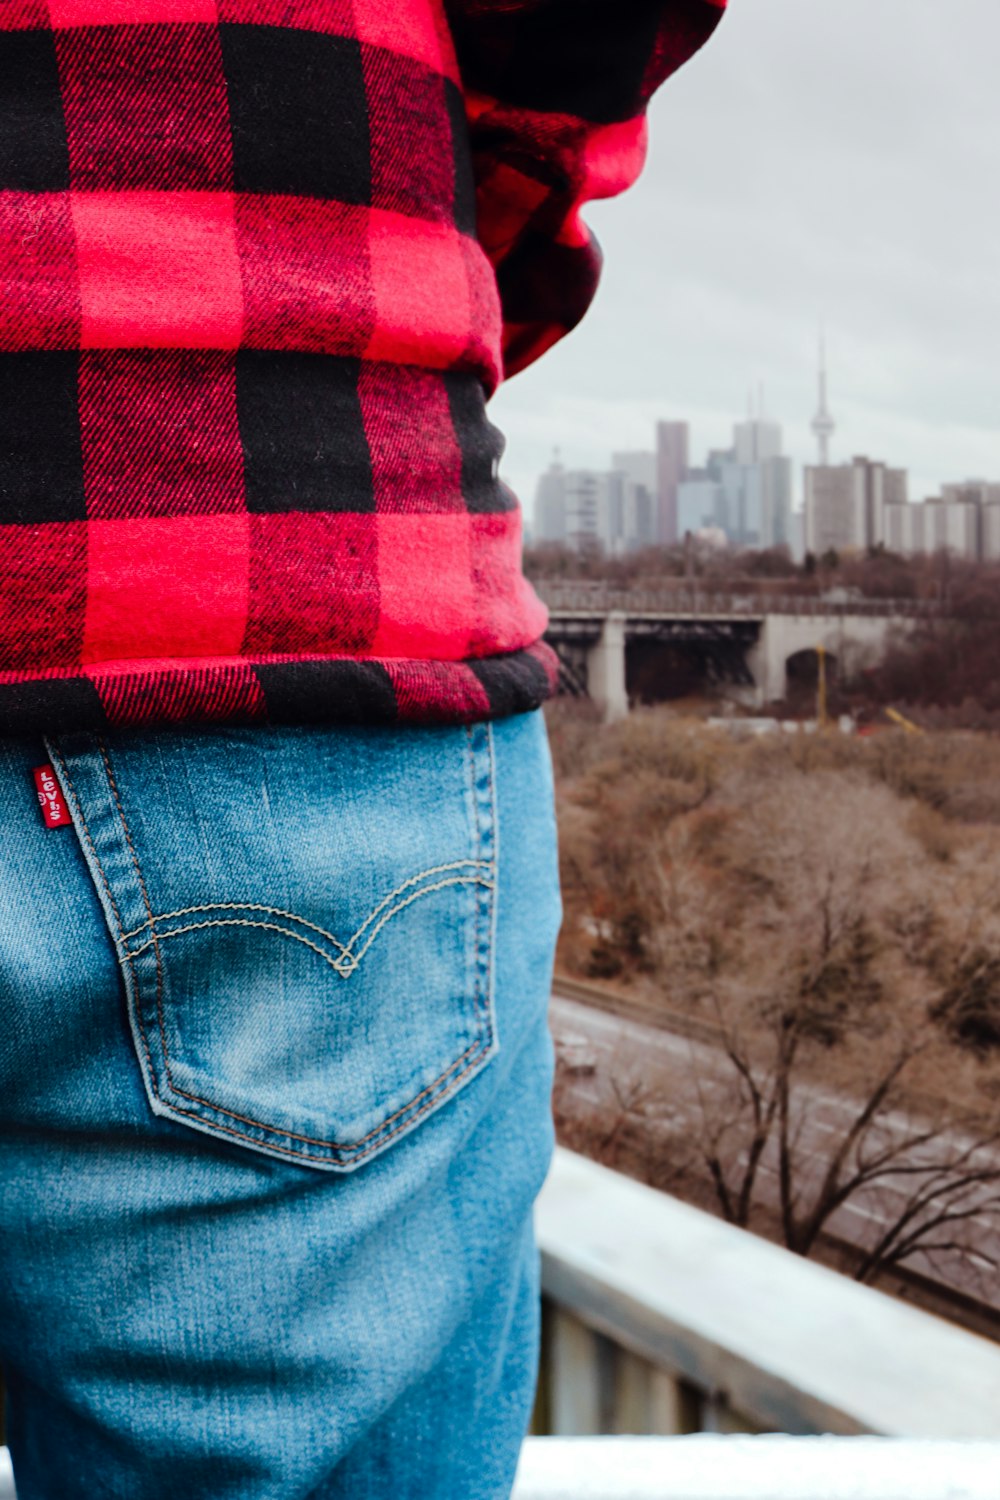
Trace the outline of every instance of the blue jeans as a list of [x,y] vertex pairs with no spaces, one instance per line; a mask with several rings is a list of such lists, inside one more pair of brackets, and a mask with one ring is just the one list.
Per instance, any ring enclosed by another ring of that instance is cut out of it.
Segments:
[[[79,1496],[192,1500],[495,1500],[508,1495],[532,1400],[537,1360],[538,1276],[530,1213],[551,1155],[548,998],[559,909],[550,767],[543,719],[538,712],[471,728],[212,729],[0,740],[0,1351],[9,1391],[8,1432],[20,1500]],[[50,759],[75,826],[43,827],[30,772]]]

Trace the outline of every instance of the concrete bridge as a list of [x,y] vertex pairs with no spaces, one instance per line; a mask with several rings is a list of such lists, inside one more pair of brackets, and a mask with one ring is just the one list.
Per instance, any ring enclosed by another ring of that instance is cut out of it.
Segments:
[[534,585],[551,612],[546,638],[560,656],[564,690],[591,698],[609,719],[624,715],[629,707],[629,658],[655,643],[686,648],[706,681],[731,684],[732,695],[756,708],[786,696],[790,666],[812,660],[822,646],[834,670],[862,658],[878,660],[892,632],[912,629],[915,621],[941,612],[938,604],[908,600],[848,599],[834,603],[821,597],[758,597],[679,588],[674,591],[612,588],[601,583],[544,581]]

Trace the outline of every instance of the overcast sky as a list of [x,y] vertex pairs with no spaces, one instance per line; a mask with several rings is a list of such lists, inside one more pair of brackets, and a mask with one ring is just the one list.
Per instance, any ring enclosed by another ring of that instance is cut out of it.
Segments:
[[627,194],[586,211],[606,253],[605,271],[595,304],[574,333],[497,393],[490,412],[509,437],[503,470],[531,515],[535,483],[557,444],[566,466],[608,467],[612,448],[650,447],[657,417],[690,419],[694,463],[712,446],[729,444],[731,423],[746,413],[748,388],[764,383],[766,414],[782,423],[795,466],[795,504],[801,504],[801,462],[816,461],[809,426],[816,404],[817,329],[826,323],[834,462],[862,452],[910,470],[910,499],[921,500],[950,478],[1000,477],[1000,5],[996,0],[733,0],[710,44],[660,90],[651,108],[651,150],[643,176]]

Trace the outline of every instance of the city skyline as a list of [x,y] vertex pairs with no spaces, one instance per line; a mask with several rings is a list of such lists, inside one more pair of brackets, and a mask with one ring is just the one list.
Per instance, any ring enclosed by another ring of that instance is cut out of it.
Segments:
[[994,270],[1000,213],[988,188],[1000,163],[1000,105],[990,72],[1000,35],[1000,11],[966,0],[945,8],[929,0],[884,0],[876,10],[860,0],[814,0],[806,27],[793,0],[734,0],[714,40],[658,96],[651,111],[651,152],[645,174],[631,194],[587,211],[606,253],[606,270],[595,305],[579,329],[495,396],[491,414],[509,437],[504,474],[526,503],[555,443],[573,464],[599,466],[611,451],[645,447],[657,419],[689,420],[698,450],[724,445],[750,385],[764,382],[766,412],[781,421],[797,471],[815,455],[817,329],[826,329],[834,464],[868,453],[909,468],[913,500],[936,494],[949,479],[995,475],[1000,466],[1000,290]]
[[[830,452],[830,443],[837,425],[828,403],[828,375],[821,336],[817,381],[818,402],[810,427],[815,451],[800,463],[786,455],[792,462],[791,514],[803,517],[808,498],[807,469],[815,467],[848,468],[859,460],[868,461],[870,455],[854,453],[840,455]],[[631,451],[637,456],[645,454],[656,463],[658,435],[663,428],[684,428],[693,454],[699,450],[693,423],[679,413],[674,419],[654,419],[651,433],[652,441],[631,450],[616,449],[605,462],[589,464],[572,461],[561,444],[553,444],[548,465],[521,495],[528,533],[532,533],[539,523],[536,513],[539,486],[555,464],[569,471],[609,472],[629,467],[616,461],[616,455]],[[704,444],[705,461],[710,463],[713,454],[738,446],[738,431],[741,426],[771,426],[778,432],[783,452],[785,425],[779,415],[767,411],[762,389],[755,400],[751,387],[744,418],[729,418],[729,441]],[[902,503],[916,506],[935,501],[965,485],[983,485],[996,490],[1000,473],[1000,448],[999,444],[996,459],[991,473],[966,472],[943,477],[933,492],[906,495]],[[907,464],[893,464],[891,456],[883,455],[874,461],[898,469],[908,480],[911,472]],[[693,470],[704,466],[693,462],[682,466]]]

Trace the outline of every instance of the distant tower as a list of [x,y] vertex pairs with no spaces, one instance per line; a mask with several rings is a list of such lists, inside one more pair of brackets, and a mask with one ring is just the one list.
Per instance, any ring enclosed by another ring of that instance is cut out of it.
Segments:
[[827,467],[829,463],[829,441],[835,429],[835,424],[827,408],[827,387],[824,337],[821,332],[819,350],[819,403],[817,412],[811,425],[818,442],[820,467]]

